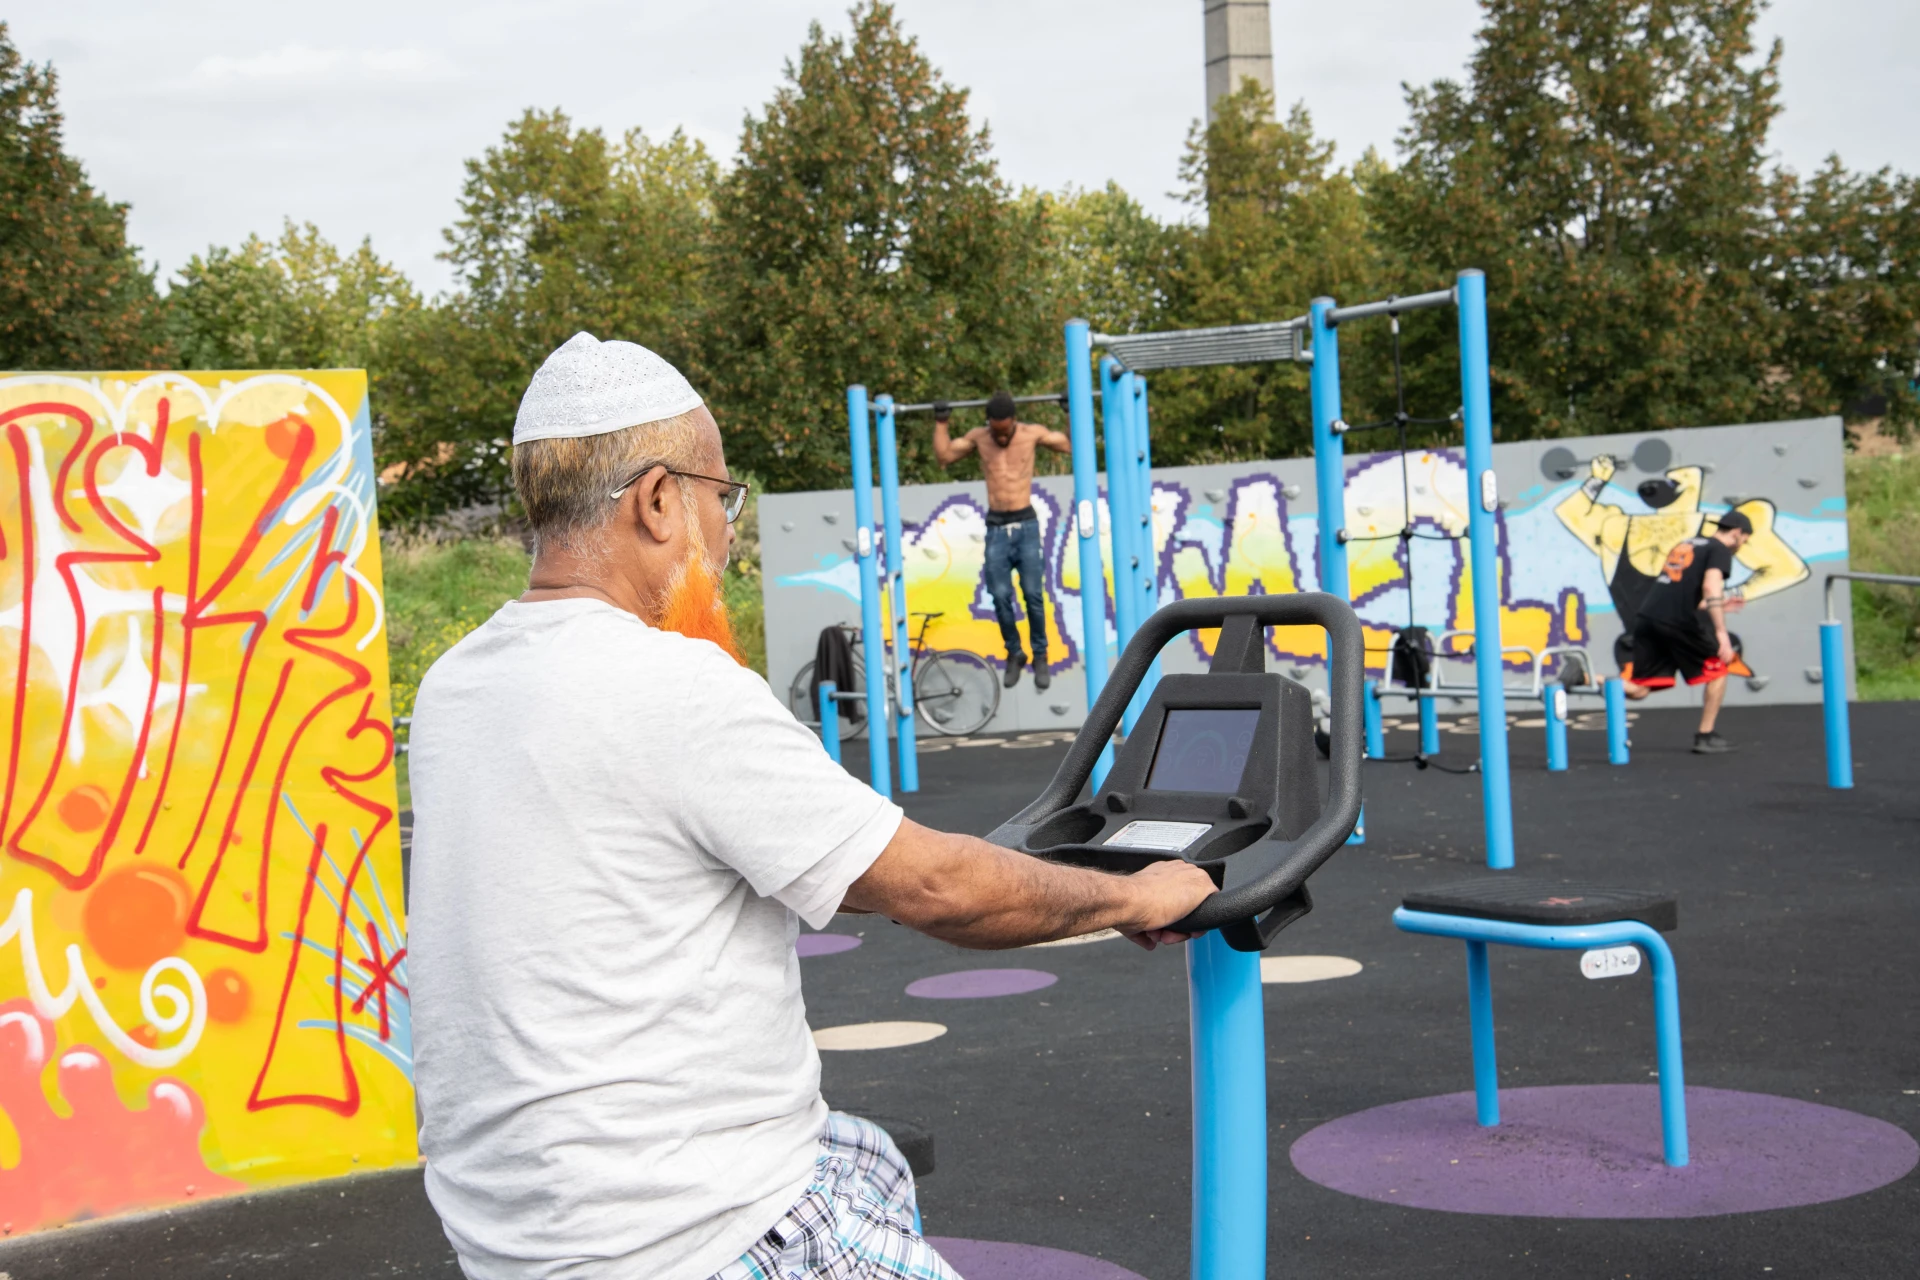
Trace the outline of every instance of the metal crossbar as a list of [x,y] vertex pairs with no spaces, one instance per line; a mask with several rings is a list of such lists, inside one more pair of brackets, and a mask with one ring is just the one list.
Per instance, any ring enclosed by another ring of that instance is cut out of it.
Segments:
[[[959,400],[895,405],[893,409],[896,414],[932,411],[939,404],[943,404],[949,409],[984,408],[989,403],[988,399]],[[1066,392],[1018,396],[1012,397],[1015,404],[1054,403],[1065,405]],[[870,413],[879,413],[879,406],[870,402]],[[1096,400],[1100,397],[1100,390],[1096,387],[1091,394]]]
[[1914,587],[1920,587],[1920,577],[1870,573],[1831,573],[1826,577],[1825,596],[1826,622],[1839,622],[1835,607],[1834,584],[1839,581],[1846,580],[1875,584]]
[[1139,372],[1169,368],[1240,363],[1310,360],[1300,336],[1308,321],[1304,316],[1287,321],[1125,335],[1094,334],[1091,339],[1128,370]]
[[1423,294],[1395,297],[1381,301],[1334,308],[1327,312],[1327,324],[1336,326],[1343,322],[1381,315],[1395,315],[1413,311],[1455,305],[1457,298],[1456,291],[1452,288]]

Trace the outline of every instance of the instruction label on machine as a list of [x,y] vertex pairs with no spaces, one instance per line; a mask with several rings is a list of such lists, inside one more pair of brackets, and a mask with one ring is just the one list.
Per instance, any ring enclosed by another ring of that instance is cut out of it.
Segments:
[[1642,963],[1642,955],[1640,949],[1632,944],[1613,947],[1588,950],[1581,956],[1580,967],[1584,977],[1594,980],[1628,975],[1638,972]]
[[1210,829],[1210,824],[1169,821],[1136,820],[1126,824],[1104,842],[1106,847],[1137,849],[1168,852],[1181,852]]

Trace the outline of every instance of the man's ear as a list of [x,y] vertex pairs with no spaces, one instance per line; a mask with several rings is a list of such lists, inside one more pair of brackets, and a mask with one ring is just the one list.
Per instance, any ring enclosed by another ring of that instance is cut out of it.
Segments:
[[[642,530],[656,542],[664,544],[670,541],[679,515],[677,486],[670,486],[671,476],[665,466],[657,466],[645,473],[630,486],[620,501],[620,518],[632,526]],[[676,491],[671,499],[668,491],[670,487]]]

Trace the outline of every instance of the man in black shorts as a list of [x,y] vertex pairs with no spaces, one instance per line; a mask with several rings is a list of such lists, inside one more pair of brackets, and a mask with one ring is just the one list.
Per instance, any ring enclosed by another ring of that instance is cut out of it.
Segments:
[[1732,751],[1732,744],[1713,730],[1724,696],[1728,668],[1736,656],[1724,616],[1740,606],[1737,598],[1729,598],[1726,585],[1732,570],[1734,554],[1752,535],[1751,521],[1737,510],[1719,516],[1712,536],[1698,536],[1676,543],[1643,599],[1632,636],[1633,661],[1625,673],[1625,695],[1638,701],[1657,689],[1672,688],[1680,675],[1691,685],[1706,684],[1702,713],[1692,750],[1700,755]]

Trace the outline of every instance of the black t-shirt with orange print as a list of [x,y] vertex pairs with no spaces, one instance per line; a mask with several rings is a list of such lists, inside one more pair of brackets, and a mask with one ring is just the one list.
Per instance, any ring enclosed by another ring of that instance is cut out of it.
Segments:
[[1717,538],[1699,536],[1678,543],[1672,548],[1660,573],[1655,576],[1640,606],[1640,618],[1671,626],[1698,625],[1706,572],[1710,568],[1720,569],[1724,582],[1732,578],[1733,550]]

